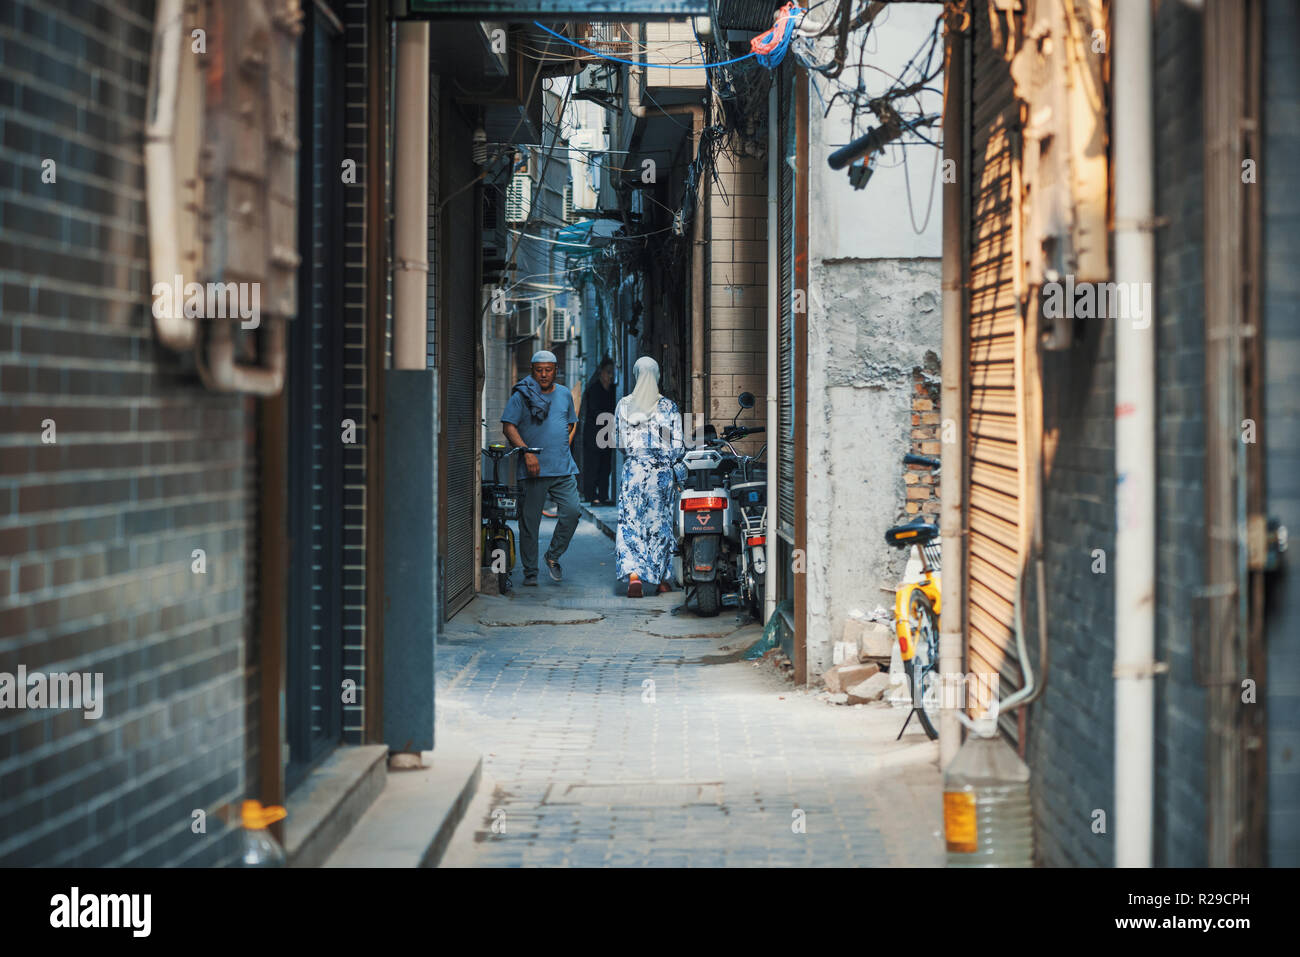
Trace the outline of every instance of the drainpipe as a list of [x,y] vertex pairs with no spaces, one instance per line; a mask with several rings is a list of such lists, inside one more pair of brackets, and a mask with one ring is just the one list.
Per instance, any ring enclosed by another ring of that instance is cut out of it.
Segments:
[[770,622],[776,608],[779,583],[779,564],[776,560],[776,536],[775,532],[778,497],[779,458],[778,383],[778,324],[779,320],[777,271],[778,267],[778,164],[780,157],[778,134],[779,121],[777,88],[774,81],[769,87],[768,104],[767,263],[766,395],[767,479],[766,568],[764,590],[764,624]]
[[396,61],[396,103],[394,209],[394,238],[395,256],[393,286],[393,369],[424,369],[427,364],[427,319],[428,231],[429,67],[429,22],[402,21],[398,25]]
[[265,340],[260,349],[260,364],[255,366],[238,364],[232,323],[215,319],[207,323],[207,333],[195,351],[197,369],[206,388],[214,392],[233,392],[264,396],[277,395],[281,390],[285,379],[286,337],[287,318],[279,316],[269,317]]
[[[1115,593],[1115,867],[1150,867],[1152,860],[1154,758],[1155,514],[1155,329],[1135,329],[1132,322],[1115,321],[1115,451],[1117,524],[1114,569]],[[1114,225],[1115,279],[1119,284],[1154,283],[1154,228],[1151,4],[1139,0],[1114,5],[1113,55],[1114,89],[1124,91],[1113,103],[1115,219]]]
[[[157,8],[153,33],[155,55],[151,60],[153,75],[150,87],[149,115],[144,150],[151,269],[158,281],[169,283],[182,272],[178,245],[178,215],[176,138],[181,71],[193,66],[182,62],[182,0],[160,0]],[[155,328],[160,341],[171,350],[184,351],[192,349],[196,342],[197,320],[186,316],[178,304],[172,315],[154,316]]]
[[[964,518],[964,436],[958,434],[955,441],[942,443],[940,482],[941,513],[940,518],[943,565],[939,667],[940,675],[957,675],[963,672],[966,594]],[[966,365],[964,346],[964,292],[962,250],[964,237],[963,182],[943,185],[942,296],[941,433],[949,424],[964,432],[965,420],[963,379]],[[963,169],[966,88],[965,37],[951,20],[947,31],[948,51],[945,67],[943,126],[944,161],[953,160],[956,169]],[[942,708],[940,722],[940,768],[946,768],[961,746],[962,736],[956,708]]]
[[[691,392],[693,413],[707,415],[704,392],[705,362],[704,333],[704,254],[707,241],[704,231],[709,192],[706,178],[697,183],[692,254],[691,306],[692,352]],[[704,106],[688,104],[653,109],[660,115],[691,115],[692,159],[697,155],[702,136],[704,123]],[[646,118],[652,114],[642,101],[648,68],[643,65],[639,72],[629,67],[629,87],[628,110],[636,118]],[[645,25],[640,26],[640,40],[643,51],[646,45]]]

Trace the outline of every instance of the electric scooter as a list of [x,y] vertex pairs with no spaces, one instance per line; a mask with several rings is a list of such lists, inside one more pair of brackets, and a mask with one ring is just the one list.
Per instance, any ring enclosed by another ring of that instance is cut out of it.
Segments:
[[[766,502],[765,467],[756,461],[762,457],[738,455],[731,443],[746,436],[764,432],[765,428],[737,426],[734,418],[720,440],[713,425],[706,425],[703,447],[685,451],[681,461],[686,477],[678,482],[679,500],[677,527],[685,601],[695,600],[698,612],[705,617],[717,616],[722,606],[750,605],[751,610],[762,608],[762,577],[766,568],[765,553]],[[754,407],[754,396],[746,391],[737,398],[742,410]]]

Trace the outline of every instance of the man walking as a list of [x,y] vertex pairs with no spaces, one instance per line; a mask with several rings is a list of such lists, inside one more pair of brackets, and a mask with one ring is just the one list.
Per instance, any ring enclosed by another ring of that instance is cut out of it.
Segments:
[[[582,404],[583,432],[583,474],[585,498],[593,505],[609,504],[609,487],[612,459],[612,447],[602,447],[599,438],[603,427],[612,421],[615,404],[615,391],[613,384],[615,363],[611,357],[601,359],[597,374],[586,390]],[[608,435],[613,429],[604,428]]]
[[536,447],[542,450],[540,454],[523,453],[518,475],[522,496],[520,511],[520,552],[524,570],[524,586],[536,586],[538,571],[538,534],[543,507],[548,497],[558,505],[558,521],[544,558],[552,581],[562,582],[563,572],[558,560],[566,551],[580,518],[576,477],[578,470],[571,452],[571,445],[578,422],[571,391],[555,388],[556,356],[544,350],[534,354],[531,361],[532,374],[516,384],[503,411],[501,421],[505,437],[516,448]]

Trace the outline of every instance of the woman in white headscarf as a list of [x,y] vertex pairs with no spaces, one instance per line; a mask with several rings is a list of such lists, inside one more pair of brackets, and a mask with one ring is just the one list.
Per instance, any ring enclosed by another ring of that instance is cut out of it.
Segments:
[[676,403],[659,393],[659,365],[651,358],[643,355],[634,365],[635,388],[620,400],[614,412],[617,441],[625,453],[619,495],[619,518],[616,538],[617,576],[627,583],[628,597],[641,597],[646,586],[662,592],[670,591],[671,559],[674,552],[674,457],[683,446],[682,424]]

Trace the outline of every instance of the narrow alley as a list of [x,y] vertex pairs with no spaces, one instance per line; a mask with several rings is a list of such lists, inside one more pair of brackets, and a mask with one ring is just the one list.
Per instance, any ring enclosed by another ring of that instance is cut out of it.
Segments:
[[[122,871],[141,874],[138,919],[185,924],[197,901],[250,901],[295,950],[332,921],[296,919],[328,899],[387,916],[523,868],[564,908],[581,881],[622,896],[627,868],[688,868],[708,899],[712,868],[817,868],[814,922],[852,886],[825,868],[883,868],[863,883],[909,936],[993,887],[999,932],[1056,941],[1062,928],[1159,919],[1238,927],[1256,918],[1240,870],[1300,866],[1300,564],[1287,544],[1300,519],[1300,202],[1287,173],[1300,153],[1299,0],[127,0],[0,0],[0,869],[22,894],[3,905],[39,930],[88,927],[77,889],[107,916]],[[1195,913],[1193,869],[1231,905]],[[260,891],[248,868],[287,869]],[[776,909],[750,922],[810,926]],[[944,920],[960,947],[972,921]],[[624,915],[591,893],[587,910]]]
[[565,582],[518,590],[512,600],[481,594],[439,636],[438,734],[472,731],[484,754],[483,781],[441,864],[445,866],[936,866],[943,862],[937,748],[913,720],[900,742],[894,740],[908,712],[881,702],[847,707],[831,705],[780,675],[770,664],[740,660],[744,651],[762,636],[758,625],[738,625],[732,613],[710,619],[672,614],[681,592],[630,600],[612,588],[613,545],[590,520],[584,519],[567,554]]

